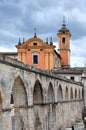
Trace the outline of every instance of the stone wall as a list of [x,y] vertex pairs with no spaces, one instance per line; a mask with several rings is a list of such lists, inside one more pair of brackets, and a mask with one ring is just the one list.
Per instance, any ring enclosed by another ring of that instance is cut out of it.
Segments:
[[63,129],[68,125],[69,125],[73,123],[77,120],[81,119],[81,116],[83,104],[83,85],[79,83],[74,82],[67,79],[54,74],[49,71],[44,71],[33,67],[22,63],[7,57],[0,55],[0,104],[1,108],[0,115],[0,129],[5,130],[54,130],[58,130],[61,126]]

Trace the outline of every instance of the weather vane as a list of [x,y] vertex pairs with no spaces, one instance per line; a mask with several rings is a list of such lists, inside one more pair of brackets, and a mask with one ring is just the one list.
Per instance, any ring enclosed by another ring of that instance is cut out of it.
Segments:
[[65,24],[65,16],[63,16],[63,24]]

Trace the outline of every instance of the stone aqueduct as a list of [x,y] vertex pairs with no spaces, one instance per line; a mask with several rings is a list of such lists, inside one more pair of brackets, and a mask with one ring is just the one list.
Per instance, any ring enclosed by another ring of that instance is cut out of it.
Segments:
[[82,110],[83,104],[83,85],[79,83],[74,82],[67,79],[63,78],[48,71],[43,71],[27,65],[7,57],[0,55],[0,129],[3,130],[57,130],[62,127],[64,128],[77,120],[81,119]]

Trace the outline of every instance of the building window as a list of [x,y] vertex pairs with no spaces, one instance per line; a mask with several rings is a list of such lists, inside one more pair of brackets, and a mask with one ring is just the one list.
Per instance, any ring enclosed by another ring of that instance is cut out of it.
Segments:
[[74,81],[74,77],[70,77],[71,80]]
[[65,38],[63,36],[62,41],[62,43],[66,44],[65,43]]
[[38,64],[38,54],[39,53],[35,52],[33,54],[33,64]]
[[10,100],[10,104],[14,104],[13,94],[11,94]]

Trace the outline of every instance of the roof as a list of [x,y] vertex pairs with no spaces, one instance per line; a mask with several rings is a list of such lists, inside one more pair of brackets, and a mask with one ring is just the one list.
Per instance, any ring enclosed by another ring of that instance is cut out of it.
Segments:
[[55,50],[54,49],[55,54],[61,59],[61,57],[59,53]]
[[62,29],[58,30],[58,34],[63,34],[61,33],[70,34],[71,37],[71,34],[69,30],[69,28],[68,30],[65,23],[63,23],[61,28]]
[[5,55],[18,55],[18,53],[16,52],[0,52],[0,54]]
[[57,68],[52,71],[53,72],[56,74],[82,74],[86,69],[86,67],[80,67],[68,68],[63,68],[59,67],[61,68]]
[[[17,49],[22,48],[27,48],[28,45],[29,47],[34,45],[31,44],[33,43],[31,42],[35,43],[33,42],[38,42],[39,44],[39,46],[41,46],[45,48],[47,47],[48,48],[55,48],[57,46],[53,45],[53,42],[47,43],[42,40],[41,39],[37,37],[32,37],[34,38],[31,38],[26,41],[22,43],[19,42],[17,46],[16,44],[16,47]],[[36,47],[36,46],[35,45],[35,47]]]

